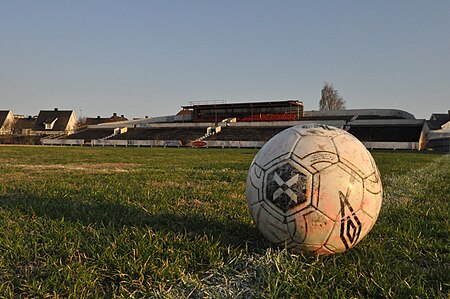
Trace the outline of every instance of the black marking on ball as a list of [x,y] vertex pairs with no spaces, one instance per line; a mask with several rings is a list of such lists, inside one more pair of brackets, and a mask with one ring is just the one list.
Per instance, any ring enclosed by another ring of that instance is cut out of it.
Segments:
[[[354,210],[350,204],[347,197],[339,190],[340,206],[341,204],[340,213],[341,217],[340,230],[340,237],[347,251],[353,244],[355,244],[359,238],[362,226],[361,222],[356,215]],[[350,216],[345,216],[345,211],[346,207],[350,212]]]
[[302,173],[291,165],[288,163],[279,167],[268,173],[266,195],[268,200],[270,200],[276,206],[285,212],[294,207],[305,202],[306,202],[306,175]]

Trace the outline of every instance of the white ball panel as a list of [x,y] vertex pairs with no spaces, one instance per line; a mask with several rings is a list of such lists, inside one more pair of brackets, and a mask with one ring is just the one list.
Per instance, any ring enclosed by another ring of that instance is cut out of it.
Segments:
[[331,233],[328,239],[325,244],[325,246],[329,248],[333,248],[334,253],[335,252],[342,252],[346,250],[346,248],[340,236],[341,235],[341,231],[340,229],[341,225],[340,221],[338,221],[334,223],[334,227],[332,228]]
[[342,251],[340,249],[335,247],[331,244],[328,243],[323,246],[330,252],[334,253]]
[[278,243],[283,242],[290,239],[290,234],[288,230],[286,225],[283,220],[276,217],[271,213],[264,207],[263,201],[261,204],[256,204],[260,206],[257,215],[256,225],[260,231],[270,242],[274,243]]
[[367,152],[369,153],[369,157],[372,165],[372,167],[375,171],[379,178],[380,177],[381,177],[379,170],[373,157],[370,153],[371,152]]
[[324,244],[328,237],[334,224],[334,221],[327,217],[319,211],[315,210],[310,213],[303,215],[304,220],[303,220],[306,224],[307,229],[306,236],[304,243],[307,244],[314,244],[320,245]]
[[291,159],[295,161],[306,168],[308,171],[314,174],[321,170],[326,168],[333,164],[337,163],[340,160],[336,154],[328,152],[315,152],[310,154],[303,158],[298,157],[294,152]]
[[263,183],[263,172],[261,168],[257,165],[256,164],[252,164],[249,170],[248,177],[247,175],[246,190],[246,196],[248,205],[251,206],[257,202],[261,201],[262,199],[262,190],[258,189],[261,188]]
[[379,193],[375,194],[371,193],[366,190],[364,190],[363,199],[361,205],[361,210],[365,211],[371,217],[375,220],[377,218],[380,211],[381,206],[382,202],[382,192],[380,191]]
[[[252,182],[252,180],[250,174],[247,178],[246,189],[246,193],[247,203],[249,207],[252,207],[253,205],[261,200],[262,200],[259,189],[258,190]],[[258,186],[258,184],[255,185]]]
[[[332,162],[324,162],[320,161],[322,162],[317,162],[313,164],[312,165],[312,166],[315,170],[319,172],[320,171],[326,168],[331,166],[334,163]],[[336,160],[337,162],[337,158],[336,156]]]
[[353,245],[353,246],[359,243],[369,232],[372,228],[376,221],[376,218],[373,218],[371,217],[363,211],[361,210],[357,212],[356,211],[356,215],[359,219],[362,225],[361,230],[360,236]]
[[304,218],[299,215],[301,214],[296,214],[292,216],[287,218],[288,224],[288,229],[292,239],[296,242],[299,243],[303,243],[306,237],[306,222]]
[[[373,218],[368,214],[365,211],[361,210],[358,212],[361,213],[368,219],[371,219],[371,222],[367,221],[366,224],[366,226],[364,228],[365,233],[363,235],[362,239],[370,232],[376,222],[378,216],[374,218]],[[363,217],[362,215],[361,217]]]
[[320,255],[330,255],[334,253],[335,251],[331,249],[326,247],[327,246],[321,246],[319,249],[315,250],[315,254]]
[[340,217],[341,203],[341,198],[344,197],[347,199],[354,210],[358,210],[360,206],[363,193],[363,189],[362,180],[354,173],[352,174],[342,168],[342,165],[336,164],[320,172],[319,176],[320,178],[319,197],[317,205],[318,209],[331,219],[335,220]]
[[306,252],[315,254],[321,252],[321,249],[323,246],[319,244],[310,244],[302,243],[296,248],[292,251],[301,253],[302,252]]
[[373,174],[364,179],[364,181],[365,189],[369,192],[375,194],[381,193],[382,191],[382,186],[381,179],[375,171]]
[[317,136],[307,135],[309,136],[304,136],[300,139],[295,148],[293,153],[303,159],[308,155],[316,155],[316,159],[309,159],[311,160],[328,161],[330,160],[326,155],[324,159],[320,156],[322,152],[336,154],[336,150],[334,145],[331,139],[327,137],[321,136]]
[[355,245],[361,241],[369,231],[373,225],[374,220],[362,211],[361,210],[356,212],[352,215],[336,222],[331,234],[325,245],[331,248],[337,248],[337,252],[342,252],[347,250]]
[[338,129],[338,128],[321,124],[315,123],[311,123],[313,124],[308,124],[295,126],[289,129],[296,131],[301,135],[304,136],[313,135],[311,136],[316,136],[333,137],[342,134],[342,130]]
[[252,166],[250,171],[252,172],[253,182],[256,183],[257,183],[257,180],[255,179],[259,179],[261,180],[263,176],[263,169],[258,164],[254,163]]
[[362,177],[366,177],[374,172],[373,166],[372,166],[370,154],[362,143],[357,139],[349,133],[346,133],[333,138],[337,151],[341,161],[345,164],[352,167],[355,171],[359,172]]
[[255,163],[265,168],[269,167],[273,164],[274,160],[276,161],[285,159],[290,156],[293,149],[300,136],[294,131],[288,129],[281,132],[270,139],[260,150],[255,158]]

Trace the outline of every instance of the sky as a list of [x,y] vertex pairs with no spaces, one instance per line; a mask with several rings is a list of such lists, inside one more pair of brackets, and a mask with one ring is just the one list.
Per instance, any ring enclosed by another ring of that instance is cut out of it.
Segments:
[[305,110],[318,110],[321,90],[325,82],[331,83],[346,102],[347,109],[386,108],[406,110],[419,118],[429,118],[432,113],[446,113],[450,108],[450,0],[310,1],[223,1],[205,0],[165,1],[68,0],[48,1],[0,0],[0,110],[12,110],[13,114],[36,115],[41,110],[57,108],[74,110],[78,117],[111,116],[114,112],[129,118],[175,114],[191,101],[224,101],[228,103],[298,99],[304,103]]

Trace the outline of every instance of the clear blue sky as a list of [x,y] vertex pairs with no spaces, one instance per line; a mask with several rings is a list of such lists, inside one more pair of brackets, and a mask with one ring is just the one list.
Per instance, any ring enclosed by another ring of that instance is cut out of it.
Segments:
[[155,116],[173,114],[189,101],[206,100],[224,100],[232,102],[278,100],[297,98],[303,101],[306,110],[317,110],[324,81],[331,82],[347,102],[347,108],[395,108],[411,112],[418,118],[427,118],[434,112],[446,112],[450,107],[450,0],[417,1],[413,0],[377,1],[157,1],[70,0],[54,1],[0,0],[0,110],[10,109],[16,114],[35,115],[42,109],[71,109],[84,116],[108,116],[115,112],[130,117]]

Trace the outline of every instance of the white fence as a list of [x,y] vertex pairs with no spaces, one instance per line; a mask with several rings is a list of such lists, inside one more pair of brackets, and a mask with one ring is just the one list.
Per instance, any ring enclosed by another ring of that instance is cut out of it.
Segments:
[[362,142],[368,150],[369,149],[381,149],[400,150],[418,150],[419,148],[419,142]]
[[[91,146],[136,147],[182,147],[183,145],[180,140],[92,140],[90,144]],[[187,146],[196,147],[219,148],[260,148],[267,142],[263,141],[203,141],[195,143],[194,141],[187,144]],[[373,149],[414,150],[419,150],[419,142],[363,142],[367,149]],[[42,139],[41,142],[43,145],[58,146],[84,146],[84,139]]]
[[267,142],[263,141],[202,141],[200,146],[195,146],[197,145],[191,143],[191,146],[196,147],[220,148],[260,148]]
[[81,146],[84,144],[84,140],[82,139],[41,139],[41,143],[44,145],[56,146],[60,146],[64,145],[69,146]]
[[182,145],[181,140],[92,140],[91,143],[92,146],[116,146],[129,147],[127,146],[134,147],[181,147]]

